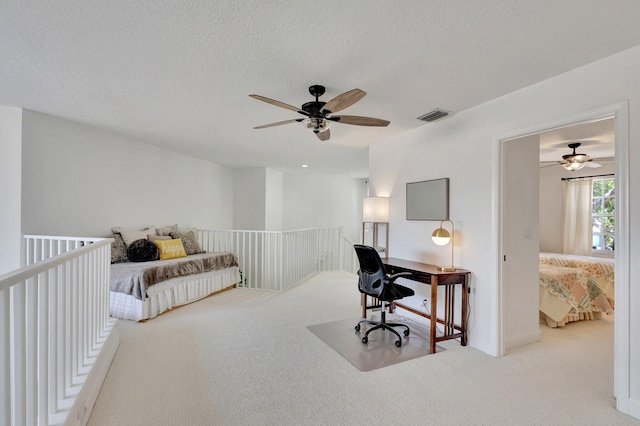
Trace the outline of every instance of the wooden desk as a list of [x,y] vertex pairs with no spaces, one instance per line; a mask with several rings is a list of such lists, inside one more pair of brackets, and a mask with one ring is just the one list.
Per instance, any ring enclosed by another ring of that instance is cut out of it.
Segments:
[[[430,285],[431,289],[430,304],[431,316],[400,303],[396,302],[396,307],[404,309],[430,320],[430,353],[435,353],[437,342],[461,337],[461,346],[467,346],[467,323],[469,280],[470,272],[462,269],[457,269],[453,272],[438,271],[437,266],[395,258],[382,258],[386,272],[392,274],[403,272],[411,272],[411,276],[407,275],[403,278]],[[455,306],[455,285],[461,285],[461,319],[460,324],[455,324],[454,318]],[[438,318],[437,313],[438,291],[439,286],[444,286],[445,293],[444,302],[444,318]],[[436,323],[444,324],[444,335],[436,336]],[[366,317],[366,297],[363,293],[362,317]]]

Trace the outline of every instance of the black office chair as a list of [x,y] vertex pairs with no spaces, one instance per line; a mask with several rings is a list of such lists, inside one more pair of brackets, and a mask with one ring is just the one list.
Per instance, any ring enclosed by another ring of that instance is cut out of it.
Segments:
[[386,323],[385,302],[393,307],[393,301],[414,295],[414,291],[407,287],[393,283],[396,279],[402,276],[411,275],[411,273],[407,272],[390,275],[385,272],[383,264],[377,252],[373,247],[362,245],[353,245],[359,261],[360,268],[358,272],[359,280],[358,286],[360,292],[376,298],[381,301],[381,321],[362,320],[355,326],[355,330],[359,332],[363,323],[372,325],[374,326],[368,329],[362,339],[363,344],[368,344],[368,336],[372,331],[380,329],[388,330],[394,333],[399,339],[394,343],[398,347],[402,347],[402,339],[400,335],[393,327],[404,327],[404,337],[409,336],[410,330],[407,325],[399,323]]

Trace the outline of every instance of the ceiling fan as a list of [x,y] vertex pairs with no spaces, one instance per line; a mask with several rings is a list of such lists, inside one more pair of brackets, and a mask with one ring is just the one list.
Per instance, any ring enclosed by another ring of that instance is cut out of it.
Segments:
[[254,129],[260,129],[297,122],[302,122],[304,126],[312,130],[320,140],[325,141],[330,138],[330,132],[329,127],[332,122],[346,124],[364,126],[384,127],[388,126],[390,122],[382,119],[366,117],[346,115],[331,115],[354,104],[363,98],[367,94],[359,89],[354,89],[337,96],[328,102],[319,101],[319,97],[325,93],[325,87],[321,85],[313,85],[309,87],[309,93],[315,97],[315,101],[306,102],[300,108],[268,98],[259,95],[251,94],[250,97],[273,105],[293,111],[305,116],[305,118],[297,118],[254,127]]
[[542,166],[542,167],[546,167],[556,165],[561,165],[567,170],[572,171],[576,171],[582,169],[583,167],[596,168],[601,167],[601,164],[594,162],[594,159],[585,154],[579,153],[576,152],[576,149],[581,146],[581,143],[576,142],[574,143],[569,143],[568,148],[573,150],[573,152],[562,156],[562,161],[542,162],[543,163],[553,163]]

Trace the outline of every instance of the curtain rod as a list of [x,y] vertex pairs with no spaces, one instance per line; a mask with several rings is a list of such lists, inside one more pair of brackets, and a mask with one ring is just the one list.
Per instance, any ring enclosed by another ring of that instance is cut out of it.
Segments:
[[609,174],[594,175],[588,176],[584,176],[568,178],[561,178],[562,181],[570,181],[577,180],[594,178],[601,177],[606,177],[615,176],[615,174],[611,173]]

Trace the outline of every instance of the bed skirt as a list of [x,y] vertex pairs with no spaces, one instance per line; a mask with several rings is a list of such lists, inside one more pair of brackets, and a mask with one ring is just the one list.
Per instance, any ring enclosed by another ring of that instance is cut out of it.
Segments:
[[240,280],[238,267],[231,267],[225,269],[187,276],[175,278],[155,284],[147,289],[148,297],[144,300],[140,300],[131,295],[118,292],[110,291],[110,316],[117,318],[138,321],[154,318],[160,314],[175,307],[187,304],[204,298],[211,294],[236,285]]
[[589,311],[577,312],[567,301],[550,294],[543,286],[539,286],[539,301],[540,305],[539,318],[541,324],[545,324],[551,328],[562,327],[571,322],[590,320],[597,320],[602,318],[602,312],[596,311]]

